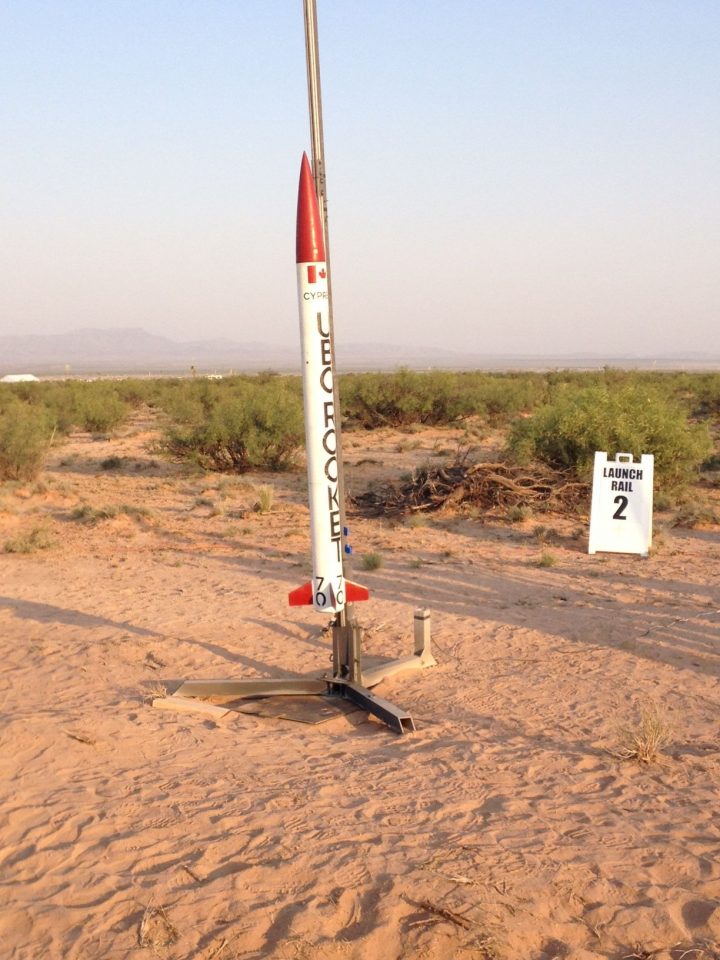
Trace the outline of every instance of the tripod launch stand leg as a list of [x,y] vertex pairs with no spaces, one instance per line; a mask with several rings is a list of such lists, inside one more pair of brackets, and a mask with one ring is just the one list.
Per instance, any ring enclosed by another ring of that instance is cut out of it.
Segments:
[[328,681],[329,690],[349,699],[359,707],[377,717],[398,733],[402,734],[415,731],[415,725],[411,715],[406,711],[386,700],[377,696],[367,689],[354,681],[348,680],[333,679]]

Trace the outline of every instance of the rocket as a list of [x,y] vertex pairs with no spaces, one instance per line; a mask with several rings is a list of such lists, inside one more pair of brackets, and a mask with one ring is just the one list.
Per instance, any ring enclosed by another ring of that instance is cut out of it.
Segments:
[[311,537],[312,580],[289,593],[290,606],[310,604],[320,613],[338,613],[349,602],[368,599],[368,589],[344,579],[343,558],[338,450],[339,412],[335,406],[332,334],[330,320],[327,268],[323,229],[312,172],[307,156],[303,153],[298,192],[296,247],[297,278],[303,381],[303,395]]

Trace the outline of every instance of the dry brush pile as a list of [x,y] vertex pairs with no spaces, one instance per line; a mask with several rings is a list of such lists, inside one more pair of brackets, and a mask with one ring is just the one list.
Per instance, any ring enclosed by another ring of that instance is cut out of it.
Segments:
[[399,485],[388,485],[380,489],[369,491],[354,498],[354,505],[366,514],[374,516],[449,510],[462,505],[501,511],[517,506],[525,506],[559,512],[575,512],[579,504],[589,502],[589,484],[579,480],[574,472],[556,470],[536,464],[529,467],[502,462],[484,462],[471,464],[461,462],[450,465],[425,467],[415,471],[410,479]]

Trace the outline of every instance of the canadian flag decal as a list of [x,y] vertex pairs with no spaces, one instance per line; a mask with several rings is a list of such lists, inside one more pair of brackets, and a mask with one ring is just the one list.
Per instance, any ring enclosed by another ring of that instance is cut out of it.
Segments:
[[326,271],[324,267],[318,270],[316,265],[307,265],[307,283],[312,284],[317,283],[318,277],[325,279],[326,275]]

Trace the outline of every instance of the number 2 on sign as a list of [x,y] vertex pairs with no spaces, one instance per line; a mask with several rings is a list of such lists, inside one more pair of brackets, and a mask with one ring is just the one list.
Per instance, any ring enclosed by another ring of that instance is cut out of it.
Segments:
[[624,512],[628,505],[628,498],[621,495],[614,498],[613,502],[619,505],[617,509],[613,515],[613,519],[623,520],[627,519]]

